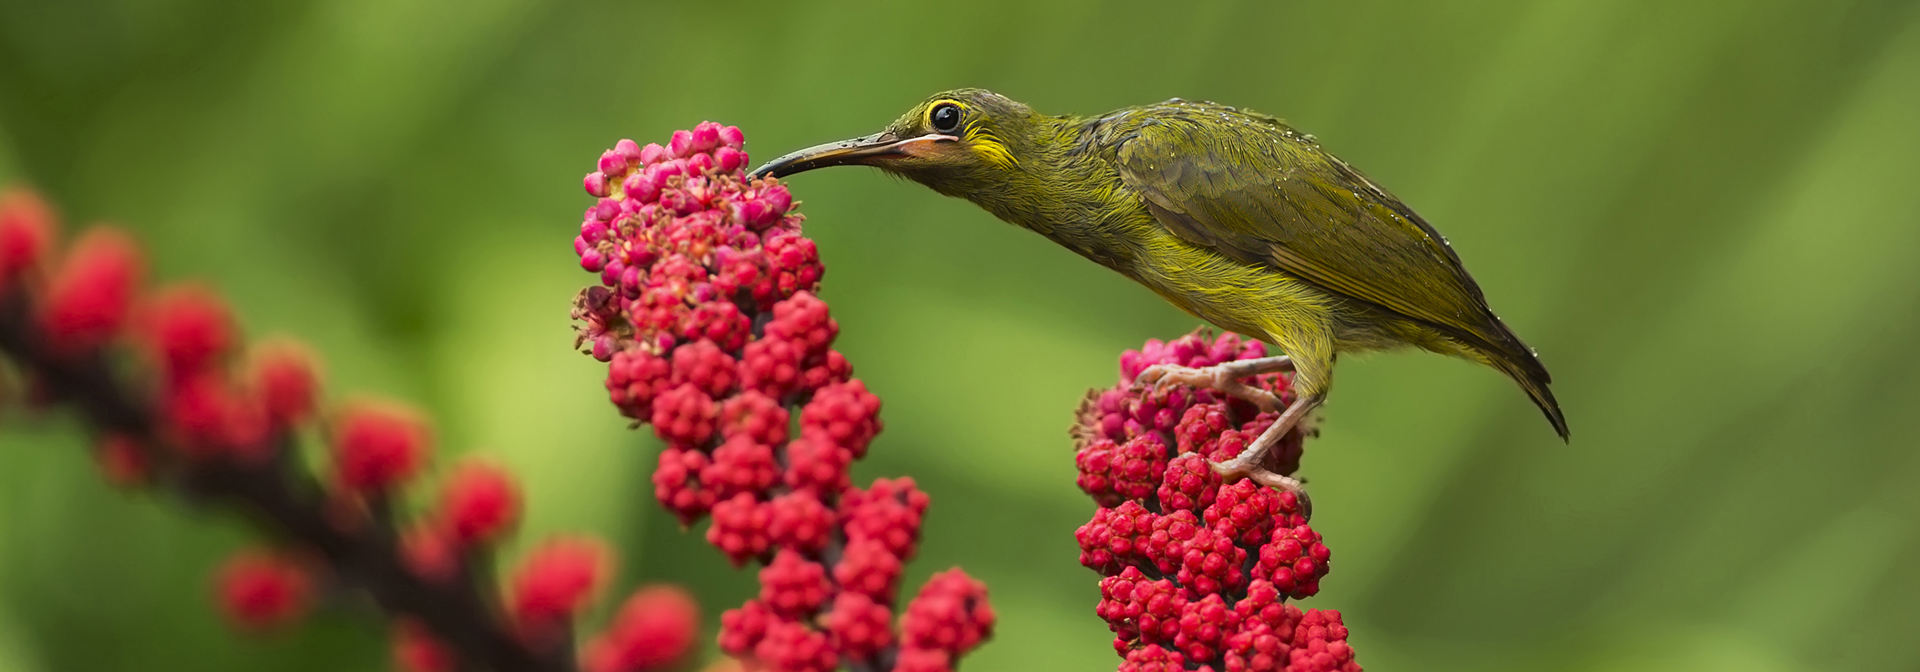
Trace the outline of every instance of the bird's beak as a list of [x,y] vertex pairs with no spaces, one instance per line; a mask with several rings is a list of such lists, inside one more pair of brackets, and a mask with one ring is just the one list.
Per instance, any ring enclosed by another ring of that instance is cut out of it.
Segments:
[[747,178],[782,177],[814,169],[842,165],[867,165],[889,157],[928,156],[937,143],[958,141],[954,135],[931,134],[902,139],[889,131],[852,139],[815,146],[785,155],[765,164],[751,172]]

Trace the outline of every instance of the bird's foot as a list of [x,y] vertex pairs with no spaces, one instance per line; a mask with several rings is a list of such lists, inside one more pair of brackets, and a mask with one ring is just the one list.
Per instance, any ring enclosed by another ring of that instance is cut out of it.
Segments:
[[1266,390],[1240,382],[1244,378],[1262,374],[1294,370],[1290,357],[1277,356],[1229,362],[1209,367],[1197,368],[1165,364],[1150,366],[1136,377],[1133,384],[1136,388],[1149,387],[1156,391],[1171,385],[1183,385],[1217,390],[1252,403],[1264,412],[1280,412],[1288,407],[1277,396]]
[[1223,462],[1209,461],[1211,468],[1231,483],[1245,477],[1263,486],[1290,493],[1297,498],[1302,515],[1310,520],[1312,513],[1312,504],[1303,481],[1268,470],[1260,464],[1265,451],[1260,454],[1253,454],[1249,451]]
[[1244,478],[1249,478],[1264,486],[1293,494],[1297,498],[1301,513],[1307,518],[1311,517],[1311,501],[1301,480],[1272,471],[1267,465],[1266,460],[1271,449],[1309,413],[1322,402],[1324,395],[1310,395],[1298,399],[1242,451],[1228,460],[1217,462],[1209,460],[1210,467],[1229,482]]

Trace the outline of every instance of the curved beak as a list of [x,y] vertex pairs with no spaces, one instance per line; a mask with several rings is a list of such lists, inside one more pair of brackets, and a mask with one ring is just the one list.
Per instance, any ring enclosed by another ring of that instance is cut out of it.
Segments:
[[764,177],[782,177],[818,168],[845,165],[869,165],[876,160],[899,156],[925,156],[934,144],[959,140],[956,136],[933,134],[901,139],[888,131],[857,138],[814,146],[779,157],[757,168],[748,175],[749,180]]

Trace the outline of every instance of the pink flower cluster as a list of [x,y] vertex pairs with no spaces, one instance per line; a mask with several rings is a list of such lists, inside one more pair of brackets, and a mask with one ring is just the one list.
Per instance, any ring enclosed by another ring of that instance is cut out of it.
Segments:
[[[583,269],[600,274],[603,285],[582,292],[574,316],[584,322],[580,336],[596,358],[607,361],[633,341],[655,354],[673,351],[676,345],[706,340],[735,357],[759,329],[750,319],[800,292],[815,290],[824,272],[814,243],[800,234],[801,216],[790,213],[794,201],[786,188],[771,179],[748,184],[743,178],[747,159],[740,129],[706,122],[689,131],[678,131],[666,146],[623,140],[602,155],[597,171],[585,176],[586,191],[599,199],[587,211],[574,245]],[[824,352],[809,352],[833,337],[827,334],[800,333],[813,339],[782,339],[784,347],[760,346],[759,388],[777,397],[796,388],[801,377],[826,364]],[[820,370],[815,378],[847,377],[843,359],[838,371]],[[623,412],[645,410],[622,403]],[[808,368],[779,371],[780,366]]]
[[[491,550],[516,527],[523,504],[512,474],[486,461],[463,460],[442,481],[438,497],[410,516],[396,510],[407,486],[418,484],[430,468],[434,436],[426,417],[394,402],[356,400],[322,413],[319,366],[305,348],[291,341],[270,341],[248,349],[225,302],[210,288],[190,283],[149,291],[141,248],[125,233],[101,226],[84,233],[56,260],[57,223],[50,208],[28,190],[0,193],[0,349],[48,402],[70,405],[100,433],[96,454],[105,477],[119,486],[178,487],[198,500],[231,503],[276,527],[281,547],[237,552],[215,575],[215,600],[238,629],[261,630],[293,624],[309,610],[322,587],[363,589],[394,617],[394,662],[410,672],[481,668],[637,672],[668,669],[690,652],[698,619],[690,597],[676,587],[639,590],[611,625],[592,639],[576,663],[573,621],[606,580],[609,554],[598,541],[558,538],[534,550],[500,588],[491,575]],[[327,467],[313,474],[296,448],[305,434],[326,437]]]
[[582,345],[610,366],[605,386],[617,410],[652,429],[665,444],[653,480],[659,502],[687,526],[711,515],[706,538],[736,566],[759,562],[760,595],[723,615],[720,648],[755,667],[792,672],[853,669],[934,672],[953,669],[959,658],[989,635],[994,621],[984,585],[955,569],[929,580],[893,625],[902,565],[915,554],[928,498],[909,478],[879,479],[866,488],[853,487],[848,471],[882,429],[879,402],[832,347],[839,327],[815,293],[824,270],[813,242],[802,235],[789,190],[775,179],[747,181],[740,129],[707,122],[675,133],[665,146],[622,140],[605,154],[583,185],[598,200],[587,209],[575,247],[584,269],[600,275],[601,284],[582,291],[574,305]]
[[[1302,611],[1286,602],[1313,596],[1329,568],[1330,554],[1295,495],[1264,488],[1246,479],[1227,484],[1207,463],[1233,458],[1274,421],[1276,415],[1216,391],[1175,386],[1157,390],[1134,387],[1134,377],[1156,364],[1202,367],[1265,356],[1263,345],[1231,334],[1213,338],[1198,332],[1167,343],[1155,341],[1121,356],[1122,381],[1114,388],[1090,393],[1074,427],[1079,486],[1099,504],[1092,520],[1077,531],[1082,564],[1104,575],[1097,612],[1115,631],[1121,671],[1204,670],[1215,672],[1359,672],[1337,611]],[[1295,430],[1268,454],[1267,468],[1285,475],[1297,470],[1302,453],[1303,432]],[[1292,397],[1286,377],[1266,374],[1253,382],[1290,402]]]

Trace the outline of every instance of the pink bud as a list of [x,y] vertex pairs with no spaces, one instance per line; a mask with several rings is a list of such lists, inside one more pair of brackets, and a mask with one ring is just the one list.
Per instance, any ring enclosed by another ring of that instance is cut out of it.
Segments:
[[736,203],[734,214],[737,220],[746,225],[755,229],[763,229],[772,220],[771,211],[762,200],[749,200]]
[[650,165],[657,164],[666,157],[666,149],[657,143],[650,143],[641,149],[638,156],[641,164],[646,165]]
[[651,266],[658,257],[653,250],[642,246],[633,248],[626,252],[629,265],[644,267]]
[[636,266],[632,266],[626,268],[620,277],[620,285],[623,290],[629,293],[637,295],[641,287],[643,278],[640,267]]
[[731,146],[723,146],[714,152],[720,173],[732,173],[744,167],[749,162],[747,153]]
[[675,159],[661,163],[662,177],[663,182],[665,177],[677,176],[688,176],[691,174],[686,163],[685,159]]
[[744,133],[736,126],[725,126],[719,129],[718,134],[721,141],[728,147],[739,149],[744,147]]
[[619,204],[615,201],[609,198],[603,198],[595,204],[593,212],[594,218],[603,221],[610,221],[619,212]]
[[608,223],[595,219],[584,222],[581,227],[581,237],[590,243],[596,243],[606,238],[609,230]]
[[319,386],[318,364],[314,356],[300,343],[285,338],[266,342],[255,347],[253,356],[252,389],[260,396],[266,415],[283,428],[302,422],[313,413]]
[[713,122],[708,121],[699,123],[693,130],[692,135],[693,142],[692,149],[696,152],[709,152],[720,144],[719,125]]
[[642,172],[648,181],[656,185],[656,189],[666,184],[669,178],[680,173],[682,166],[677,160],[669,160],[664,162],[650,165]]
[[247,551],[234,556],[220,569],[216,581],[217,595],[224,612],[237,628],[260,629],[286,624],[299,618],[309,605],[312,581],[306,568],[293,559],[282,554],[259,551]]
[[580,267],[591,273],[596,273],[601,269],[607,268],[607,256],[597,250],[587,250],[589,251],[580,253]]
[[729,233],[728,244],[739,249],[748,249],[761,245],[762,241],[759,235],[740,226],[736,226]]
[[627,163],[630,166],[639,165],[641,156],[641,150],[637,143],[630,139],[623,139],[617,142],[613,151],[619,154]]
[[692,153],[692,149],[694,137],[692,132],[685,130],[678,130],[673,135],[667,147],[668,154],[673,157],[678,158],[684,157]]
[[659,184],[649,176],[657,171],[649,170],[635,171],[627,177],[622,186],[625,193],[630,202],[640,202],[651,201],[658,197],[659,189]]
[[203,372],[218,362],[225,353],[231,349],[236,338],[232,318],[223,300],[210,289],[202,285],[188,284],[165,289],[146,301],[143,332],[170,373],[178,375]]
[[581,667],[588,672],[635,672],[649,670],[672,669],[696,643],[699,617],[697,607],[692,597],[680,588],[668,586],[655,586],[638,590],[622,607],[606,631],[589,642],[585,648]]
[[52,209],[33,191],[19,187],[12,187],[0,192],[0,280],[8,280],[40,262],[52,245],[58,220]]
[[594,339],[592,349],[592,355],[596,360],[604,362],[611,360],[615,351],[614,346],[614,340],[612,336],[608,334],[604,334]]
[[[617,260],[606,260],[600,270],[603,284],[610,286],[615,286],[619,283],[620,274],[625,270],[625,266],[621,262]],[[583,258],[583,266],[585,261]]]
[[608,185],[605,173],[595,172],[586,174],[583,181],[584,190],[591,195],[598,197],[605,197],[609,195]]
[[700,282],[691,286],[688,293],[688,298],[695,303],[706,303],[718,300],[720,298],[718,292],[711,283],[705,282]]
[[118,335],[126,320],[145,270],[141,249],[131,238],[119,230],[101,227],[88,231],[75,241],[43,291],[41,311],[41,326],[47,338],[62,350],[73,352],[96,346]]
[[628,168],[627,159],[615,150],[606,150],[599,159],[598,168],[601,173],[611,176],[624,172]]
[[333,423],[334,482],[348,492],[363,494],[385,492],[411,479],[425,465],[432,448],[431,431],[424,420],[410,409],[389,403],[366,401],[349,406]]
[[688,158],[687,161],[688,170],[692,173],[697,175],[706,173],[712,170],[715,166],[715,162],[712,155],[704,153],[698,153]]
[[448,479],[443,489],[441,510],[455,540],[465,545],[492,542],[517,523],[522,505],[520,491],[512,476],[503,469],[490,463],[469,461],[460,466]]
[[783,215],[792,207],[792,196],[785,186],[774,186],[763,193],[761,198],[776,215]]
[[584,270],[591,272],[597,272],[603,269],[606,265],[607,261],[605,257],[598,249],[588,248],[580,253],[581,265]]
[[611,555],[603,543],[595,539],[559,537],[551,539],[528,555],[511,579],[505,602],[517,625],[528,635],[552,635],[556,629],[562,629],[604,582],[611,564]]

